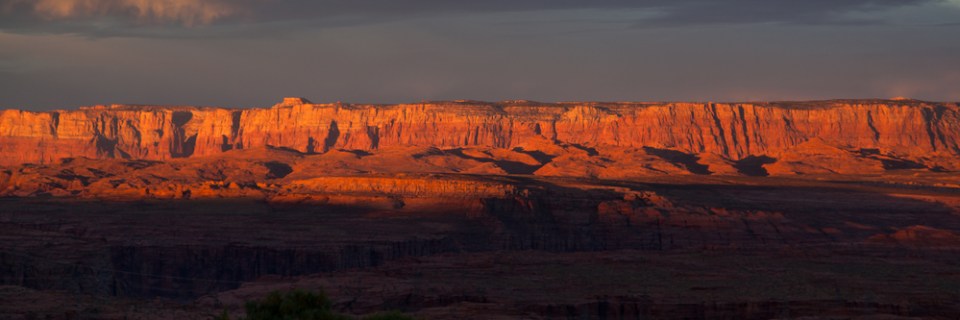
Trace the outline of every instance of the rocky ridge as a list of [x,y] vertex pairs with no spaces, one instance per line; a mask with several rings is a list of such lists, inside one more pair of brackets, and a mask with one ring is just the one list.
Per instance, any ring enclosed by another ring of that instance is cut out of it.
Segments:
[[[338,151],[371,152],[409,147],[430,147],[442,150],[479,149],[484,153],[519,151],[541,158],[520,163],[528,170],[512,170],[495,165],[507,173],[532,173],[543,168],[543,175],[605,176],[603,168],[616,168],[618,163],[635,170],[670,173],[672,165],[635,166],[649,157],[666,158],[687,172],[731,172],[731,166],[764,166],[781,160],[770,173],[792,173],[868,171],[903,168],[925,168],[937,170],[960,170],[960,107],[955,103],[939,103],[910,100],[843,100],[800,102],[740,103],[539,103],[526,101],[486,102],[462,101],[388,105],[316,104],[300,98],[288,98],[271,108],[247,109],[114,105],[45,112],[7,110],[0,112],[0,165],[17,165],[25,163],[53,164],[64,158],[151,160],[162,161],[218,155],[232,150],[271,147],[294,150],[304,154],[325,154]],[[573,162],[588,169],[566,173]],[[499,169],[487,164],[487,172]]]

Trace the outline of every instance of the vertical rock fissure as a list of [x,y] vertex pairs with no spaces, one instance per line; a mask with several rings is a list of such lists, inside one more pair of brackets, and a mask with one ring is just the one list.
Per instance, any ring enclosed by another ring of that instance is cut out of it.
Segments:
[[708,106],[708,110],[714,122],[715,127],[718,133],[718,135],[714,139],[722,151],[722,154],[726,156],[730,156],[729,149],[726,143],[726,134],[721,121],[717,113],[717,109],[715,104],[711,103]]
[[324,145],[323,152],[327,152],[334,148],[340,136],[340,131],[337,122],[331,119],[330,125],[327,136],[324,141]]
[[929,139],[930,145],[933,151],[937,151],[936,139],[936,135],[934,131],[933,122],[934,115],[932,110],[928,109],[929,108],[925,108],[920,112],[922,112],[925,128]]
[[198,133],[188,136],[185,127],[193,118],[193,113],[189,111],[174,111],[171,116],[171,121],[173,133],[171,143],[170,154],[172,158],[185,158],[191,156],[195,149],[197,137]]
[[238,111],[240,110],[231,112],[231,140],[237,140],[239,135],[242,112],[243,111]]
[[53,112],[49,113],[51,114],[52,123],[50,127],[50,133],[53,138],[56,139],[58,138],[58,133],[60,118],[60,113],[58,112]]
[[379,148],[380,138],[379,127],[375,126],[367,126],[367,132],[370,142],[370,149],[377,149]]
[[874,121],[872,116],[872,112],[873,111],[869,110],[866,113],[866,121],[868,126],[873,133],[873,137],[874,141],[875,142],[879,141],[880,137],[880,133],[875,126]]
[[934,110],[935,118],[935,124],[931,124],[935,129],[937,138],[937,142],[944,147],[948,147],[947,139],[943,131],[943,117],[946,111],[947,111],[945,107],[941,106],[936,106]]
[[[738,105],[738,108],[741,127],[741,133],[743,136],[744,141],[744,145],[740,149],[744,151],[745,154],[749,154],[751,150],[751,142],[750,135],[751,131],[748,128],[747,122],[745,118],[745,110],[742,105]],[[742,153],[737,155],[738,158],[742,156]]]

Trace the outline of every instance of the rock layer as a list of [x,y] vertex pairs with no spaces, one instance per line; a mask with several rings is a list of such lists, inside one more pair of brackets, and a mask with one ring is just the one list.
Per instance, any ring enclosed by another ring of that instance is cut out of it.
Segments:
[[390,105],[314,104],[304,99],[287,99],[271,108],[243,109],[114,105],[45,112],[6,110],[0,113],[0,164],[54,163],[63,158],[81,157],[155,160],[207,156],[231,150],[271,146],[291,149],[304,153],[324,153],[337,149],[372,151],[387,147],[419,146],[446,149],[469,147],[537,150],[545,141],[584,148],[651,148],[734,161],[764,157],[778,158],[785,154],[811,140],[847,151],[871,154],[934,168],[960,169],[960,106],[955,103],[936,103],[911,100],[847,100],[777,103],[542,103],[519,101],[492,103],[467,101]]

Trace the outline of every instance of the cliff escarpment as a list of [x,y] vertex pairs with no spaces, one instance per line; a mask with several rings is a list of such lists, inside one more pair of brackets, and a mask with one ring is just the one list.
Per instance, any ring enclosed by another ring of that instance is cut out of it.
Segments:
[[[542,103],[519,101],[492,103],[467,101],[388,105],[318,104],[290,97],[272,108],[242,109],[113,105],[47,112],[4,110],[0,114],[0,165],[31,163],[51,164],[66,158],[107,158],[160,161],[216,155],[232,150],[269,147],[290,149],[306,154],[322,154],[337,150],[372,151],[403,147],[430,147],[446,150],[471,147],[520,151],[552,157],[561,168],[569,154],[581,151],[615,160],[638,155],[670,159],[673,163],[699,164],[704,172],[736,171],[736,166],[763,165],[770,173],[827,171],[841,173],[859,168],[924,167],[945,170],[960,170],[960,107],[955,103],[936,103],[911,100],[848,100],[776,103]],[[529,167],[527,174],[544,167],[542,161]],[[839,166],[817,167],[823,162],[843,162]],[[686,172],[699,170],[684,164]],[[547,165],[543,174],[550,175],[552,169]],[[602,176],[602,172],[587,173]]]

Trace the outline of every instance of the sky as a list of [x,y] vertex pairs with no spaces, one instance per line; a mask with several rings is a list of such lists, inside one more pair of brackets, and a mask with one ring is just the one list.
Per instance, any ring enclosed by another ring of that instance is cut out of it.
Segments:
[[115,103],[241,107],[270,106],[285,96],[303,96],[315,102],[392,103],[462,99],[493,101],[520,99],[546,101],[737,101],[907,97],[936,101],[960,101],[960,0],[466,0],[0,0],[0,108],[46,110]]

